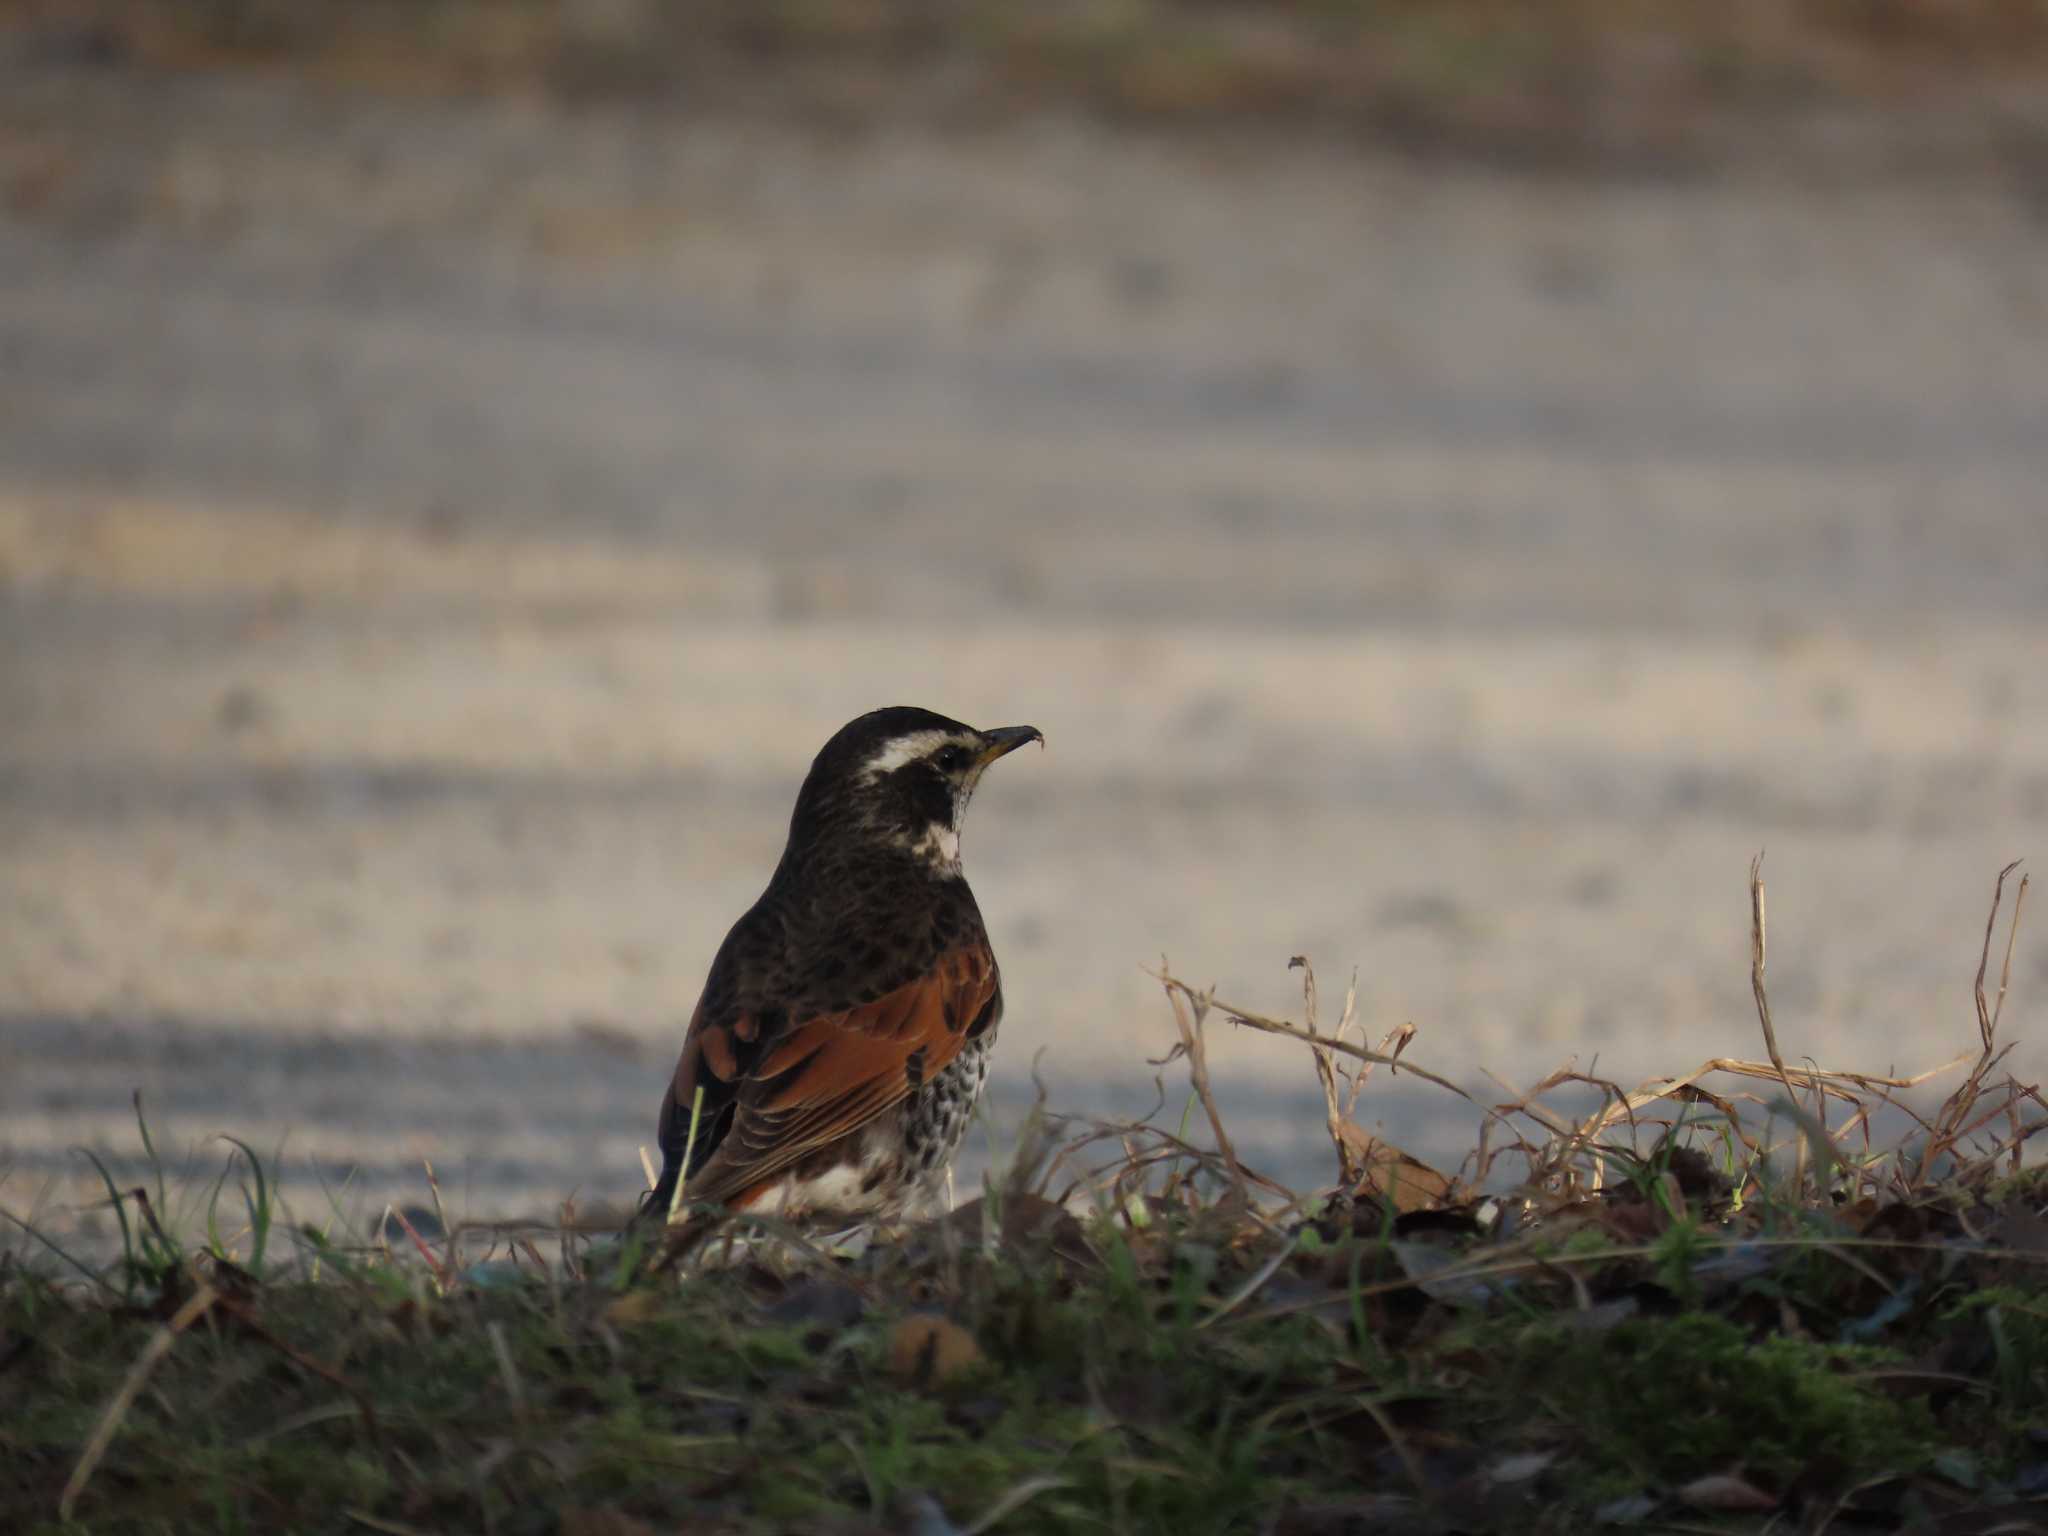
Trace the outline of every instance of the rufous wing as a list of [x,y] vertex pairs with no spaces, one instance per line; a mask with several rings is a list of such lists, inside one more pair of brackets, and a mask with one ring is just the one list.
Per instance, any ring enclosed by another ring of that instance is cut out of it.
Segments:
[[699,1088],[699,1147],[716,1143],[685,1186],[690,1201],[744,1205],[757,1198],[800,1160],[860,1131],[950,1064],[995,1001],[999,978],[986,942],[945,951],[923,975],[867,1003],[794,1021],[763,1031],[760,1013],[742,1013],[725,1022],[694,1018],[664,1110],[664,1144],[671,1128],[684,1133]]

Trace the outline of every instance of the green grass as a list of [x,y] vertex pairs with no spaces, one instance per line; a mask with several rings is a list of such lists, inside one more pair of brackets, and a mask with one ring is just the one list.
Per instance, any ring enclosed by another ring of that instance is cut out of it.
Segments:
[[1848,1479],[1917,1472],[1942,1442],[1925,1400],[1893,1397],[1869,1385],[1870,1373],[1904,1364],[1900,1350],[1825,1343],[1808,1337],[1757,1336],[1727,1318],[1706,1314],[1682,1314],[1661,1320],[1631,1319],[1604,1333],[1589,1335],[1561,1325],[1524,1328],[1502,1344],[1513,1355],[1523,1391],[1555,1423],[1568,1427],[1574,1447],[1593,1474],[1619,1490],[1658,1484],[1677,1486],[1706,1470],[1742,1465],[1768,1482],[1783,1487],[1821,1459],[1837,1460]]
[[[1489,1139],[1458,1174],[1375,1194],[1290,1196],[1186,1136],[1196,1124],[1034,1127],[1002,1177],[960,1212],[844,1255],[754,1225],[704,1245],[695,1270],[652,1281],[635,1253],[590,1232],[465,1233],[373,1246],[285,1211],[276,1170],[242,1142],[183,1190],[167,1177],[137,1106],[148,1181],[123,1189],[96,1157],[124,1250],[95,1265],[21,1217],[0,1270],[0,1529],[8,1532],[725,1532],[1315,1533],[1346,1530],[1577,1532],[1623,1517],[1653,1529],[1910,1531],[1990,1510],[2024,1522],[2048,1488],[2048,1264],[2042,1171],[2022,1160],[2033,1090],[1996,1075],[1998,1017],[1980,979],[1976,1065],[1897,1147],[1861,1149],[1860,1129],[1901,1080],[1766,1063],[1721,1062],[1629,1093],[1614,1084],[1576,1121],[1534,1096],[1483,1112]],[[1316,1024],[1312,977],[1302,1024],[1249,1015],[1164,977],[1205,1115],[1204,1021],[1214,1012],[1365,1068],[1388,1060]],[[1754,981],[1764,1015],[1760,892]],[[1322,1075],[1336,1124],[1342,1074]]]
[[[1460,1221],[1445,1231],[1372,1207],[1304,1212],[1270,1230],[1243,1218],[1218,1179],[1192,1174],[1134,1207],[1075,1220],[1015,1186],[952,1221],[850,1258],[817,1259],[769,1246],[665,1285],[624,1284],[606,1246],[573,1236],[567,1265],[473,1261],[453,1238],[430,1255],[346,1247],[267,1208],[274,1180],[243,1150],[241,1228],[204,1220],[190,1249],[143,1217],[127,1229],[133,1251],[89,1285],[75,1268],[13,1261],[0,1277],[0,1527],[12,1531],[896,1530],[925,1496],[961,1526],[1007,1507],[995,1531],[1188,1533],[1313,1529],[1332,1510],[1398,1510],[1415,1529],[1578,1531],[1608,1501],[1636,1495],[1669,1505],[1695,1479],[1732,1474],[1799,1511],[1873,1487],[1927,1503],[2014,1498],[2048,1407],[2048,1270],[1964,1237],[1968,1202],[1951,1193],[1917,1207],[1938,1255],[1929,1285],[1927,1248],[1863,1243],[1821,1207],[1732,1280],[1717,1269],[1745,1238],[1711,1202],[1673,1213],[1686,1241],[1622,1244],[1588,1226],[1540,1244]],[[58,1510],[88,1444],[170,1318],[209,1296],[134,1393],[62,1522]],[[943,1358],[905,1342],[933,1314],[952,1321],[963,1355]],[[1908,1296],[1870,1337],[1841,1337],[1877,1293]],[[973,1240],[1004,1203],[1035,1217],[991,1247]],[[258,1238],[293,1250],[255,1277]],[[1479,1292],[1454,1281],[1475,1268],[1490,1278]]]

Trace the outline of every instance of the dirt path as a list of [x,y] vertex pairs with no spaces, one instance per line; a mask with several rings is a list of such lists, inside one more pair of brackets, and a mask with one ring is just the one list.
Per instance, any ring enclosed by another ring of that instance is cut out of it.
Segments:
[[[0,89],[0,1002],[0,1193],[76,1193],[74,1142],[124,1145],[129,1090],[145,1086],[174,1145],[227,1129],[412,1199],[423,1154],[483,1212],[630,1188],[659,1079],[722,926],[759,888],[808,752],[848,714],[898,700],[1048,731],[979,802],[968,854],[1014,998],[1001,1103],[1021,1105],[1033,1050],[1070,1106],[1143,1103],[1168,1024],[1142,967],[1160,954],[1250,1005],[1288,1006],[1287,956],[1312,953],[1330,990],[1356,964],[1365,1018],[1422,1025],[1417,1054],[1453,1074],[1531,1077],[1572,1052],[1626,1078],[1751,1045],[1742,882],[1751,853],[1769,847],[1779,1019],[1790,1050],[1914,1064],[1960,1040],[1990,874],[2048,828],[2048,225],[2005,184],[1563,183],[1421,167],[1297,145],[1127,140],[1057,123],[954,142],[291,93],[276,85],[24,74]],[[1292,1172],[1308,1168],[1319,1110],[1304,1063],[1259,1041],[1218,1042],[1246,1140]],[[1463,1147],[1470,1126],[1398,1096],[1380,1111],[1425,1147]],[[2048,951],[2023,933],[2016,1027],[2039,1017]]]

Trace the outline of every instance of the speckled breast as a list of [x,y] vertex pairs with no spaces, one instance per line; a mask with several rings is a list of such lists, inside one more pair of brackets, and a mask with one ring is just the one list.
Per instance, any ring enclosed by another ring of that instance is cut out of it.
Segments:
[[996,1032],[992,1027],[977,1039],[969,1040],[941,1072],[904,1101],[901,1120],[906,1182],[925,1187],[941,1177],[954,1158],[985,1085]]

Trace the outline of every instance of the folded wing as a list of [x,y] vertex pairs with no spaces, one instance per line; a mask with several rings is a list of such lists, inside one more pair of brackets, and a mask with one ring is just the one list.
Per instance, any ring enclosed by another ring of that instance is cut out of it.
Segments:
[[[668,1165],[654,1198],[665,1201],[676,1177],[685,1176],[688,1199],[739,1206],[751,1203],[803,1161],[858,1133],[939,1073],[985,1025],[999,985],[993,955],[984,941],[946,951],[919,977],[867,1003],[798,1020],[777,1020],[746,1011],[720,1021],[707,1020],[699,1005],[662,1110],[661,1139]],[[697,1130],[686,1176],[682,1167],[694,1101],[697,1105]]]

